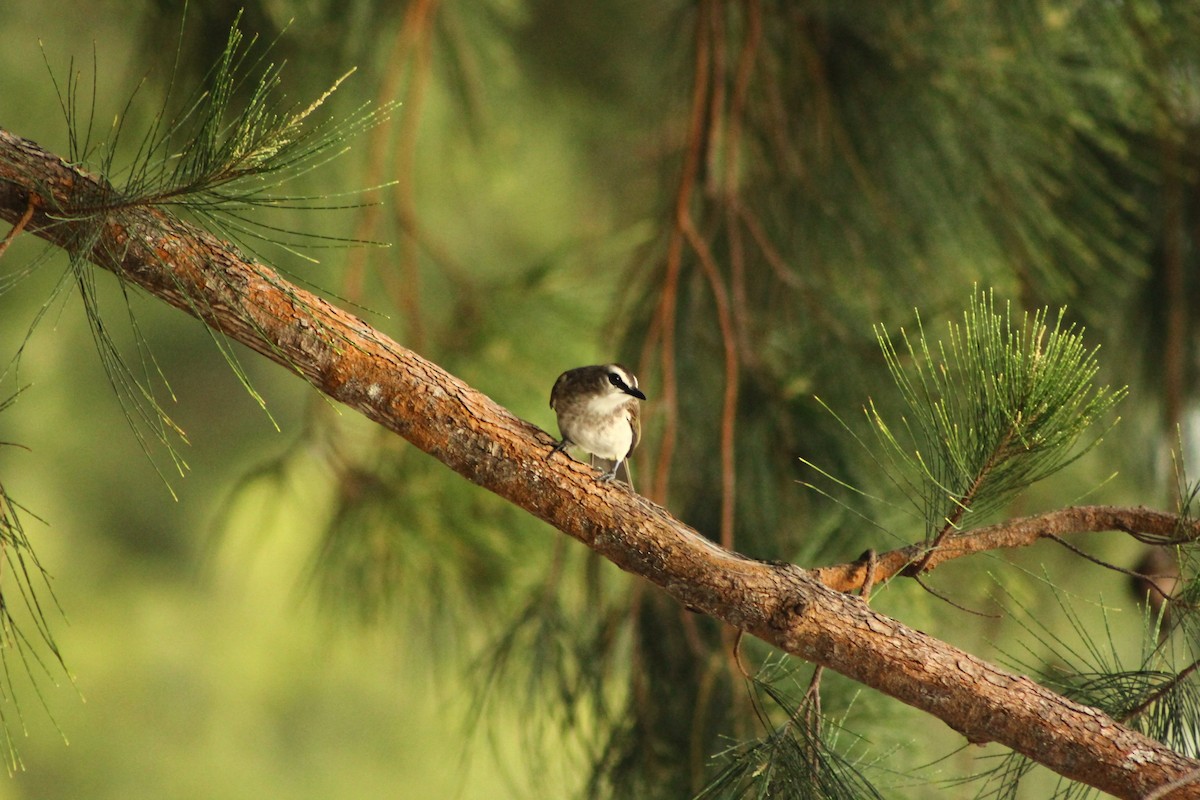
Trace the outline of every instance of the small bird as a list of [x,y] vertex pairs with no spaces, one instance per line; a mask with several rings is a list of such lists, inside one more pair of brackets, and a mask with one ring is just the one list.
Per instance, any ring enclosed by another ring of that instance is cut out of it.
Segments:
[[562,439],[547,457],[574,444],[591,454],[591,464],[606,471],[599,477],[603,482],[618,478],[632,487],[627,460],[640,439],[640,401],[647,398],[639,389],[636,377],[626,368],[618,364],[579,367],[562,373],[555,382],[550,397],[550,407],[555,410]]

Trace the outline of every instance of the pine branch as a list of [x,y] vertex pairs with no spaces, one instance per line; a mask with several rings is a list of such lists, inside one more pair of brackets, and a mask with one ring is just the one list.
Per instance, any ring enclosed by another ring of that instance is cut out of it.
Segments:
[[914,573],[926,569],[933,551],[964,524],[965,517],[1001,507],[1026,488],[1065,467],[1097,443],[1106,428],[1079,444],[1090,428],[1120,401],[1126,392],[1093,384],[1098,370],[1094,351],[1085,350],[1081,332],[1064,324],[1064,310],[1050,326],[1048,308],[1022,318],[1018,326],[1012,321],[1010,308],[998,313],[990,291],[974,297],[960,324],[949,324],[946,338],[931,344],[918,318],[916,337],[900,331],[905,357],[880,328],[876,333],[884,358],[907,409],[899,424],[889,423],[872,403],[866,411],[880,446],[879,460],[886,462],[893,479],[919,508],[926,525],[930,555],[914,565]]
[[[755,561],[719,547],[644,498],[596,480],[590,467],[566,459],[546,460],[554,439],[360,320],[239,255],[211,236],[155,208],[127,209],[96,222],[50,215],[45,209],[70,209],[78,192],[98,190],[98,180],[29,142],[0,130],[0,218],[15,222],[38,197],[26,230],[61,246],[79,246],[78,227],[86,224],[99,232],[86,252],[79,254],[297,373],[321,391],[398,434],[464,476],[577,539],[623,569],[647,578],[685,605],[718,618],[792,654],[831,669],[940,718],[972,742],[998,741],[1068,777],[1124,798],[1140,797],[1199,768],[1199,763],[1121,725],[1109,717],[876,612],[857,599],[831,590],[797,566]],[[1200,787],[1188,784],[1175,795],[1200,798]]]
[[[928,571],[947,561],[992,550],[1027,547],[1042,540],[1077,534],[1110,531],[1123,532],[1144,543],[1156,545],[1174,545],[1200,540],[1200,521],[1183,515],[1140,508],[1126,508],[1110,506],[1081,506],[1060,509],[948,536],[936,550],[930,551],[924,542],[879,554],[876,560],[874,582],[880,582],[912,571],[912,566],[927,558],[924,569]],[[814,569],[812,575],[834,590],[846,592],[860,589],[868,568],[863,560]]]

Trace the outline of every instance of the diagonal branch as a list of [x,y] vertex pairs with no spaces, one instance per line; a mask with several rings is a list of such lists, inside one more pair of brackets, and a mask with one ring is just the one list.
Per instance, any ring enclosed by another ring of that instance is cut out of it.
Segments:
[[[1200,521],[1170,513],[1141,508],[1127,508],[1111,506],[1077,506],[1052,511],[948,536],[935,550],[922,542],[880,554],[876,563],[875,582],[881,582],[900,574],[910,574],[909,567],[924,560],[923,570],[929,570],[946,561],[986,551],[1030,546],[1043,539],[1056,539],[1066,535],[1107,531],[1122,531],[1143,542],[1158,545],[1180,544],[1200,539]],[[849,592],[861,588],[866,572],[866,564],[860,561],[814,569],[810,572],[815,578],[836,591]]]
[[[938,717],[974,743],[997,741],[1064,775],[1123,798],[1136,798],[1200,769],[1200,764],[1122,725],[1097,710],[1079,704],[870,609],[859,599],[831,590],[798,566],[756,561],[721,548],[670,516],[664,509],[616,485],[598,482],[590,467],[565,459],[545,459],[554,439],[448,373],[381,334],[356,317],[295,286],[206,233],[155,209],[127,209],[97,222],[73,220],[69,212],[76,192],[95,193],[98,181],[31,143],[0,130],[0,219],[18,220],[36,195],[36,211],[25,230],[64,247],[93,242],[85,257],[305,377],[314,387],[400,435],[457,472],[574,537],[621,568],[650,580],[688,607],[713,615],[794,655],[836,671]],[[1200,786],[1187,783],[1171,796],[1200,798]]]

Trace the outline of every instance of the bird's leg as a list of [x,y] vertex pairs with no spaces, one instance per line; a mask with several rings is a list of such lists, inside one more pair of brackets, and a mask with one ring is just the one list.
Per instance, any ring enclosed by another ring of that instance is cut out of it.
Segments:
[[621,464],[621,460],[617,460],[610,469],[602,474],[598,479],[602,482],[612,482],[616,477],[617,471]]
[[548,459],[558,452],[564,451],[566,447],[570,446],[572,443],[565,435],[562,440],[555,445],[544,458]]

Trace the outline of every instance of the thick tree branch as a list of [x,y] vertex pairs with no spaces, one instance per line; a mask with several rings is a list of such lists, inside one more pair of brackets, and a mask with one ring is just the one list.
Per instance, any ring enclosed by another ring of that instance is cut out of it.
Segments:
[[[802,658],[837,671],[940,718],[973,742],[998,741],[1066,776],[1121,797],[1136,798],[1200,769],[1199,764],[1105,716],[876,612],[855,597],[833,591],[798,566],[755,561],[719,547],[670,516],[665,510],[618,485],[597,482],[594,469],[561,456],[547,458],[553,439],[438,367],[395,343],[362,321],[240,256],[234,248],[156,209],[126,209],[98,221],[72,219],[73,197],[98,194],[98,181],[30,143],[0,130],[0,219],[20,219],[35,196],[37,209],[25,229],[68,249],[89,241],[87,258],[307,378],[315,387],[397,433],[458,472],[575,538],[624,569],[648,579],[688,606],[710,614]],[[1169,797],[1200,797],[1200,786],[1186,782]]]
[[[1200,520],[1186,519],[1174,514],[1142,508],[1128,508],[1109,506],[1081,506],[1060,509],[948,536],[935,548],[920,542],[876,556],[874,581],[879,582],[904,573],[919,563],[925,572],[946,561],[990,550],[1025,547],[1044,539],[1054,539],[1073,534],[1109,531],[1122,531],[1143,542],[1158,545],[1180,544],[1200,539]],[[866,572],[866,562],[861,561],[813,569],[810,574],[835,591],[849,592],[861,588]]]

